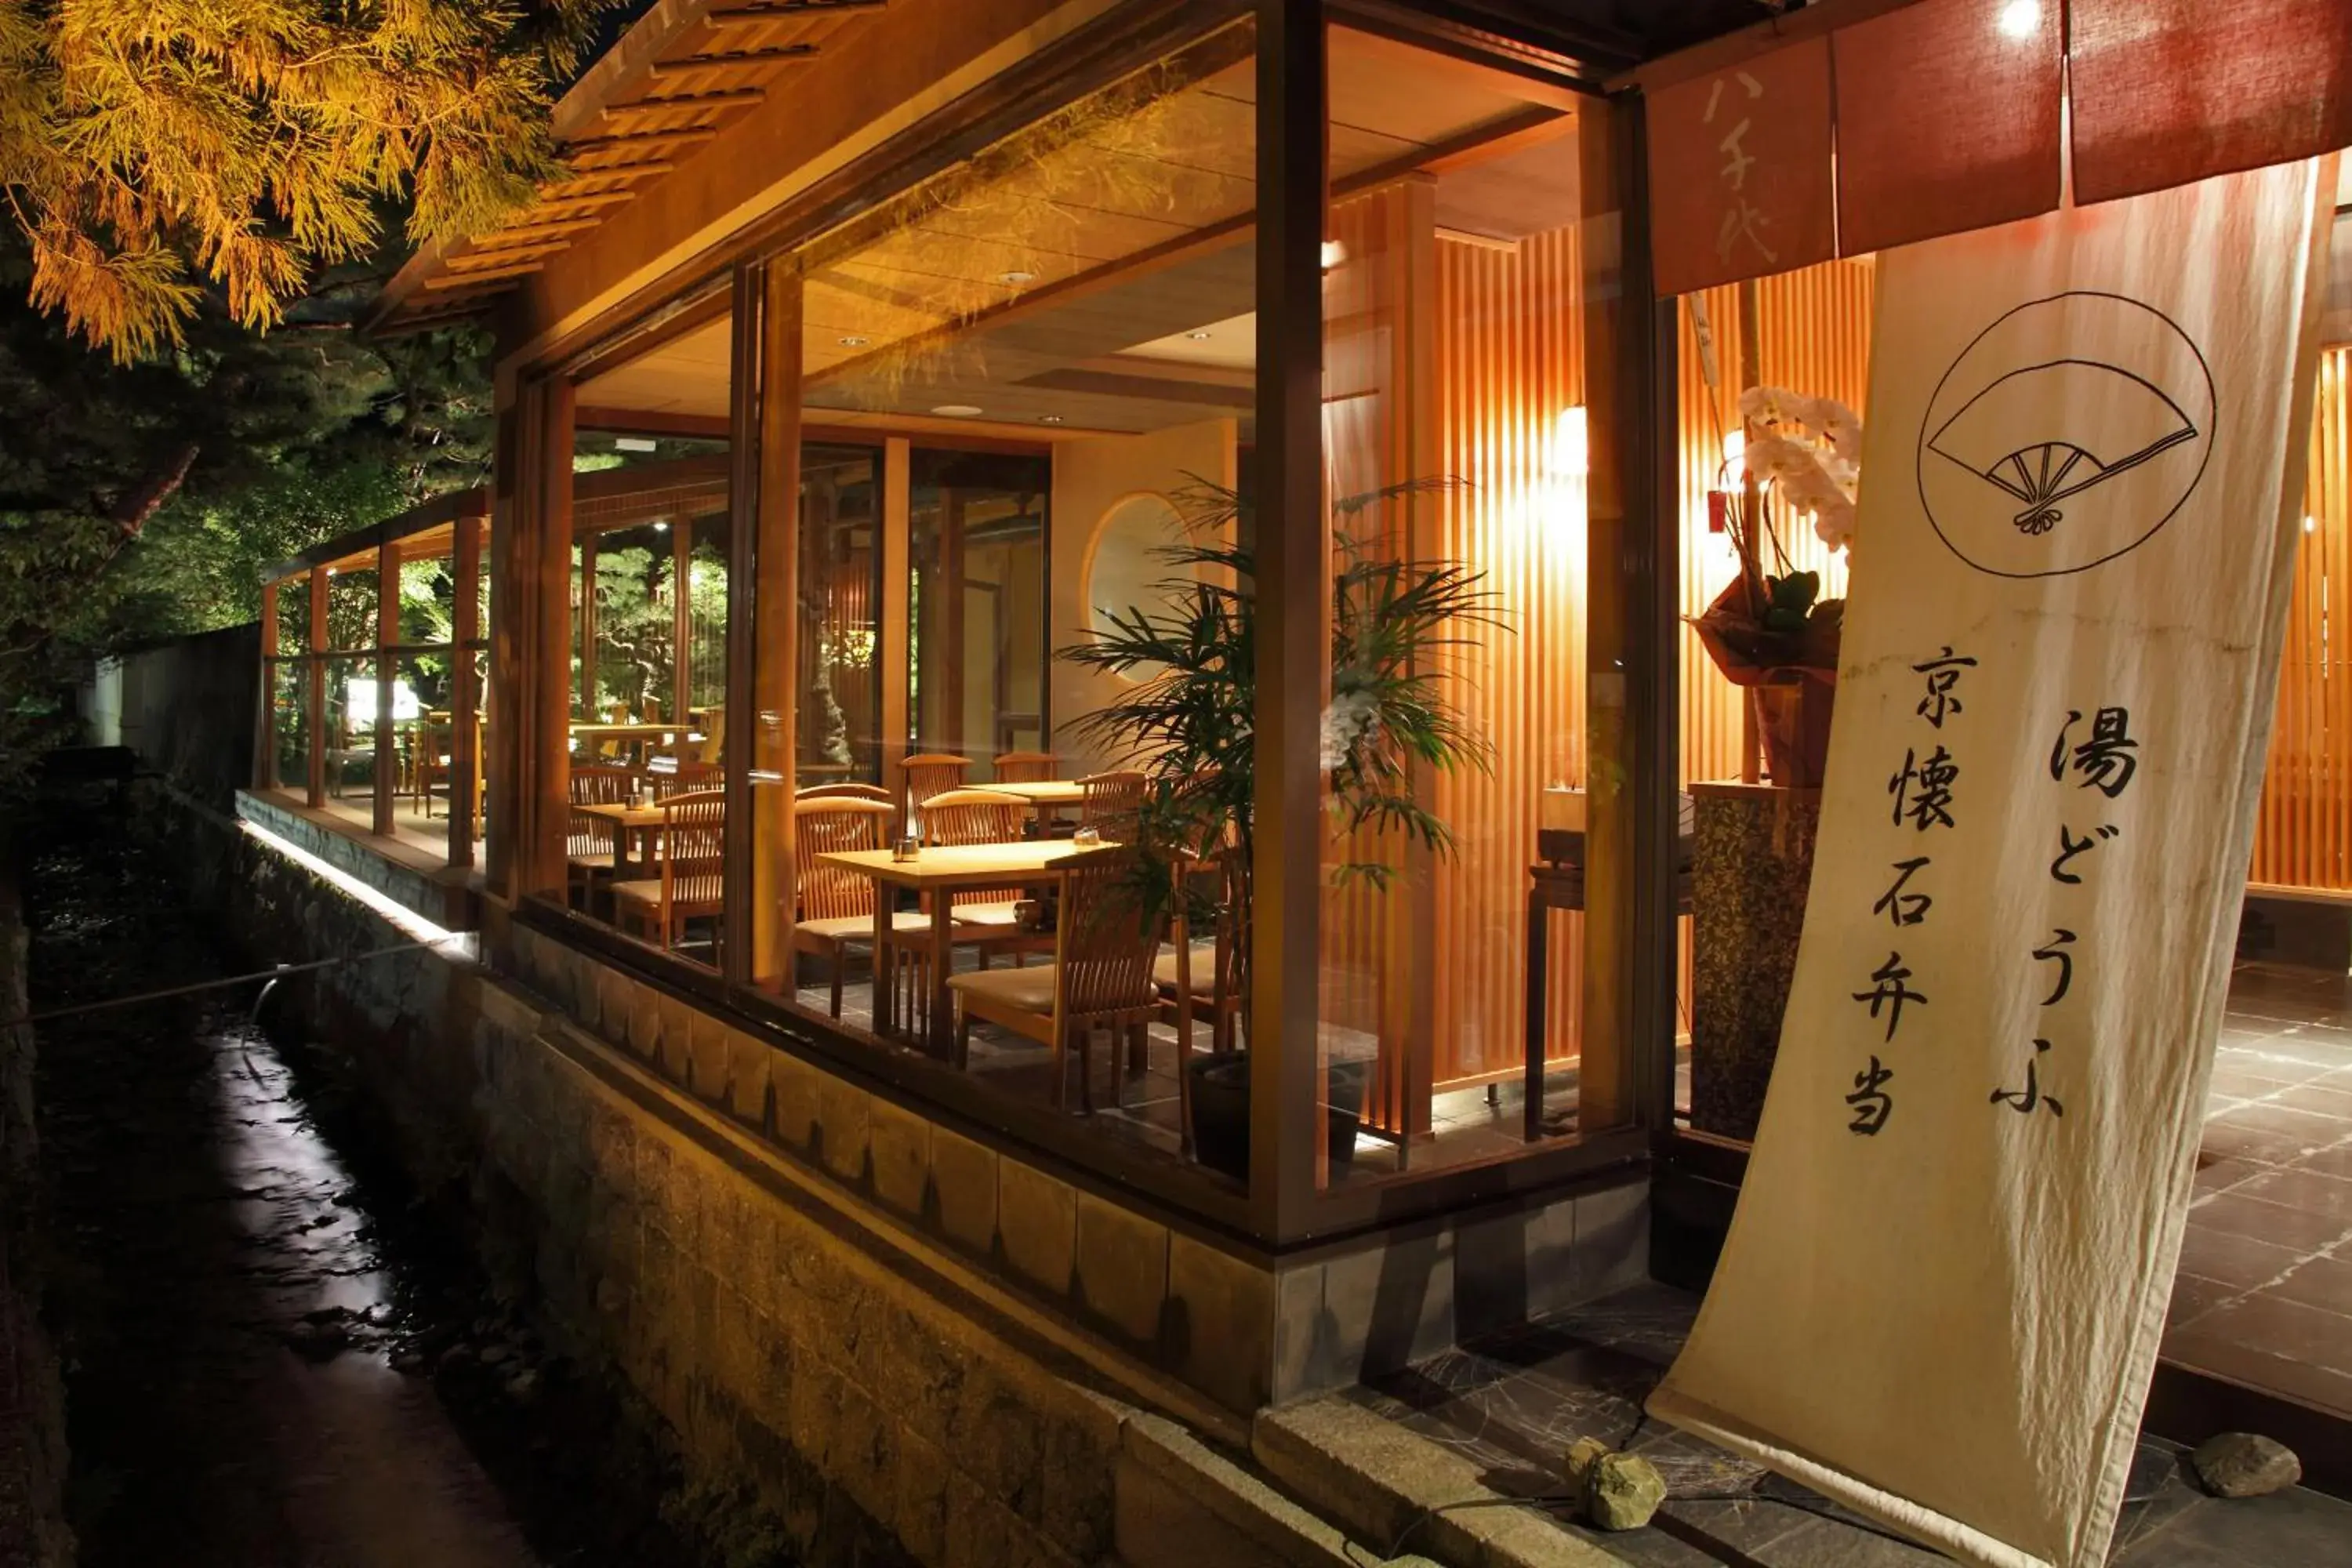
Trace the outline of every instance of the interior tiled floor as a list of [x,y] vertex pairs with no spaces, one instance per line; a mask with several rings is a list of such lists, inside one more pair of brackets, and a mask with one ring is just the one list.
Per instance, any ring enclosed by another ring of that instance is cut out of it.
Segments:
[[2224,1029],[2218,1047],[2198,1174],[2163,1349],[2167,1361],[2352,1416],[2352,975],[2267,963],[2245,963],[2234,971]]
[[[1944,1561],[1743,1459],[1642,1416],[1640,1405],[1679,1349],[1696,1310],[1697,1297],[1650,1283],[1583,1308],[1486,1336],[1352,1392],[1359,1403],[1478,1464],[1490,1489],[1535,1500],[1557,1497],[1560,1458],[1577,1437],[1591,1436],[1650,1457],[1668,1483],[1669,1499],[1657,1523],[1639,1531],[1591,1538],[1635,1568],[1704,1568],[1719,1563],[1770,1568],[1892,1568]],[[2109,1562],[2132,1567],[2256,1568],[2352,1562],[2352,1505],[2302,1489],[2268,1498],[2226,1502],[2204,1497],[2183,1478],[2176,1449],[2144,1444]]]

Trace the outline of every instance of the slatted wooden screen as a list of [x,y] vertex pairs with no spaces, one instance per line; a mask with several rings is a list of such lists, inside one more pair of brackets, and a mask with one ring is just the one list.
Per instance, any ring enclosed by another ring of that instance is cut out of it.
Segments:
[[2322,353],[2307,480],[2305,529],[2296,563],[2267,774],[2259,810],[2250,880],[2256,887],[2311,894],[2352,894],[2352,679],[2343,630],[2347,591],[2352,591],[2352,346],[2334,346]]

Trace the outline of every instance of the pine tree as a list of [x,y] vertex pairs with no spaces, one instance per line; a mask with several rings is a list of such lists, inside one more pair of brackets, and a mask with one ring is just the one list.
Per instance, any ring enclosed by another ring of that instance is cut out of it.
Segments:
[[39,309],[60,312],[74,333],[125,362],[181,342],[208,289],[217,290],[233,320],[255,330],[277,325],[319,269],[373,253],[386,212],[406,205],[412,243],[478,232],[531,199],[536,183],[558,171],[547,124],[552,91],[575,67],[607,0],[0,0],[0,187],[30,249],[29,297]]

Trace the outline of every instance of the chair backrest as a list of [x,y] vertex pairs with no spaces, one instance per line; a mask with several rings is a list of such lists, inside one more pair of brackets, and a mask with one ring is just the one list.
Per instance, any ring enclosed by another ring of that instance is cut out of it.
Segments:
[[[628,798],[635,789],[635,775],[625,768],[575,764],[571,770],[569,784],[570,800],[573,805],[616,804]],[[585,856],[610,852],[614,848],[616,824],[574,810],[570,816],[566,841],[566,855]]]
[[833,798],[848,798],[891,804],[892,798],[888,791],[880,785],[853,782],[840,782],[808,786],[796,791],[795,800],[804,801]]
[[1058,1017],[1065,1026],[1094,1021],[1131,1020],[1153,1008],[1156,995],[1152,972],[1160,943],[1159,923],[1143,917],[1134,879],[1135,858],[1130,852],[1117,849],[1073,856],[1059,870],[1060,895],[1056,935],[1056,998]]
[[940,846],[1013,842],[1019,841],[1027,803],[1020,796],[982,788],[944,791],[920,801],[919,808],[922,843]]
[[1137,822],[1148,781],[1141,772],[1121,771],[1092,775],[1079,781],[1084,793],[1079,821],[1080,827],[1092,827],[1114,842],[1133,844],[1138,835]]
[[719,900],[723,869],[725,797],[723,791],[696,791],[673,794],[663,801],[664,836],[662,892],[665,907],[676,904],[715,906]]
[[875,910],[876,882],[871,879],[817,860],[824,854],[883,848],[893,810],[888,802],[845,796],[797,799],[794,805],[797,919],[806,921],[871,915]]
[[681,794],[716,791],[723,777],[723,768],[718,764],[681,762],[672,771],[650,772],[645,776],[656,802],[666,802]]
[[906,796],[909,801],[921,802],[932,796],[962,786],[970,767],[970,759],[960,755],[945,753],[917,753],[906,757],[900,764]]
[[996,755],[992,764],[994,780],[999,783],[1036,783],[1053,781],[1057,775],[1058,759],[1051,753],[1036,752],[1010,752]]

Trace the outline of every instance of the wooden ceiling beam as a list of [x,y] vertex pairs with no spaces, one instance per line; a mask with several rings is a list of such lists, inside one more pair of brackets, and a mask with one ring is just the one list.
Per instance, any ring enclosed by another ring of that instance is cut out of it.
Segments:
[[546,260],[542,258],[525,263],[496,268],[488,268],[468,272],[447,272],[427,278],[423,284],[424,290],[436,292],[471,288],[481,284],[509,280],[544,270]]
[[828,13],[887,9],[890,0],[778,0],[774,3],[708,13],[702,19],[706,26],[719,30],[759,26]]
[[605,107],[599,117],[599,123],[632,116],[660,112],[679,112],[747,107],[764,101],[766,89],[755,86],[705,93],[683,94],[667,98],[646,99]]
[[597,226],[599,220],[591,216],[572,219],[529,224],[494,231],[475,240],[473,247],[475,252],[510,249],[528,246],[544,238],[580,232]]
[[[642,131],[571,142],[562,148],[563,156],[573,157],[607,152],[622,152],[660,144],[698,144],[714,139],[718,133],[718,127],[693,127],[677,129]],[[614,172],[630,165],[611,165],[608,170]]]
[[818,56],[818,47],[813,44],[793,45],[730,54],[692,56],[655,63],[648,70],[648,79],[658,82],[714,70],[747,70],[811,61]]
[[543,188],[540,197],[542,202],[562,200],[565,194],[593,182],[650,177],[667,174],[675,171],[676,164],[672,160],[656,159],[624,164],[586,168],[574,168],[572,178]]

